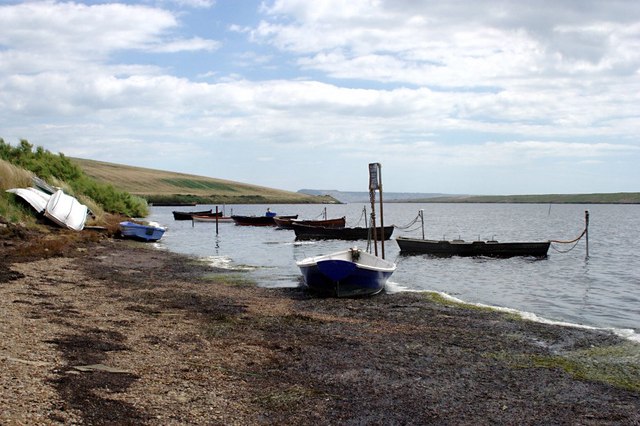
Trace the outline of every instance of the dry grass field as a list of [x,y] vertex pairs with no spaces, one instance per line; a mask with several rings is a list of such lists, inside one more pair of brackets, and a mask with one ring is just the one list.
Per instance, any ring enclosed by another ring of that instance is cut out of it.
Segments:
[[200,203],[260,203],[264,202],[273,203],[327,203],[334,202],[333,198],[311,196],[303,194],[225,180],[187,174],[109,163],[85,159],[74,158],[70,159],[80,166],[86,174],[101,182],[108,183],[119,189],[145,198],[151,202],[192,201]]

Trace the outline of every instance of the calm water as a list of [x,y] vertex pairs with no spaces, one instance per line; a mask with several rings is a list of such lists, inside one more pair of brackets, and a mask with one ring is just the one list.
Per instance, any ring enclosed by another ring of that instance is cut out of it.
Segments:
[[[510,308],[529,313],[548,320],[573,323],[597,327],[640,330],[640,205],[452,204],[384,204],[384,223],[403,227],[416,218],[419,209],[424,209],[425,237],[433,239],[494,239],[501,241],[571,240],[580,235],[585,225],[585,209],[590,213],[589,240],[589,257],[586,256],[586,242],[584,238],[565,254],[555,250],[568,251],[574,245],[552,244],[547,258],[539,260],[530,258],[495,259],[483,258],[435,258],[427,256],[400,256],[395,240],[385,242],[386,258],[397,262],[398,268],[390,280],[389,291],[435,290],[468,302]],[[267,287],[299,286],[300,274],[294,262],[306,257],[344,249],[351,246],[366,247],[366,241],[353,242],[337,241],[295,242],[294,231],[265,227],[242,227],[229,223],[219,223],[219,235],[215,234],[215,224],[173,220],[172,210],[187,210],[191,208],[153,207],[149,218],[169,228],[158,245],[168,250],[209,259],[216,266],[248,270],[260,285]],[[328,217],[347,216],[347,226],[364,226],[362,211],[366,204],[327,205]],[[279,214],[296,214],[305,219],[319,218],[324,205],[275,205],[270,207]],[[268,206],[252,205],[226,206],[226,214],[262,215]],[[408,230],[395,229],[394,236],[422,236],[419,223]],[[197,210],[213,207],[198,205]]]

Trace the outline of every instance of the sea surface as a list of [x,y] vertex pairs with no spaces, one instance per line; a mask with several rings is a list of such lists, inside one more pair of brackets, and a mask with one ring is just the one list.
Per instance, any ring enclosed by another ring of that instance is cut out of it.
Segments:
[[[621,335],[640,341],[640,205],[474,204],[436,204],[386,203],[383,207],[385,225],[397,225],[393,236],[384,246],[386,258],[395,261],[398,267],[387,286],[387,292],[410,291],[436,291],[465,302],[513,309],[532,319],[614,329]],[[152,207],[148,219],[167,227],[165,235],[157,244],[160,248],[205,259],[214,266],[245,271],[263,287],[295,287],[301,284],[301,276],[295,262],[304,258],[356,246],[366,248],[368,242],[330,241],[296,242],[294,232],[273,227],[244,227],[229,223],[219,223],[216,234],[216,224],[173,220],[172,210],[204,210],[215,206],[199,205],[195,207]],[[540,259],[518,257],[508,259],[451,257],[439,258],[426,255],[400,255],[394,238],[398,236],[422,237],[422,221],[417,218],[419,210],[423,211],[425,237],[429,239],[446,239],[515,241],[574,240],[586,227],[585,212],[589,212],[588,253],[586,236],[572,244],[553,243],[546,258]],[[371,205],[354,203],[341,205],[224,205],[226,215],[263,215],[267,207],[281,215],[298,214],[300,219],[320,219],[326,206],[328,218],[347,216],[347,226],[363,226],[370,217]],[[376,215],[379,224],[380,206],[376,204]]]

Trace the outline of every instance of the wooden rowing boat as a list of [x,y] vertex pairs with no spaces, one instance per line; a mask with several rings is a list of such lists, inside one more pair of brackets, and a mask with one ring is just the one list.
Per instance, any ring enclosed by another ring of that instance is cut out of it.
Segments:
[[213,212],[211,208],[210,210],[200,211],[173,211],[174,220],[192,220],[192,217],[196,215],[199,216],[210,216],[208,217],[223,216],[222,212]]
[[273,217],[277,227],[284,229],[293,229],[293,223],[298,224],[312,226],[317,226],[331,228],[341,228],[345,227],[346,223],[346,217],[336,218],[331,219],[311,220],[306,220],[290,219],[278,216]]
[[148,242],[158,241],[163,235],[166,229],[154,223],[142,224],[129,221],[124,221],[119,223],[122,237]]
[[214,222],[223,223],[231,223],[235,221],[229,216],[211,216],[197,215],[193,215],[191,219],[195,222],[203,222],[216,223]]
[[[373,228],[353,227],[331,228],[299,224],[295,223],[292,224],[297,240],[339,239],[340,240],[362,240],[373,239]],[[394,229],[394,225],[376,228],[376,236],[378,241],[390,239]]]
[[500,242],[492,240],[486,241],[472,241],[454,240],[450,241],[444,240],[432,240],[403,237],[397,237],[396,240],[402,254],[428,254],[436,256],[477,256],[498,257],[505,258],[519,256],[546,257],[550,245],[550,241],[534,242]]
[[384,289],[387,281],[396,269],[395,263],[377,257],[357,248],[353,248],[325,255],[306,258],[296,263],[302,273],[306,287],[318,293],[332,295],[338,297],[346,297],[367,296],[379,293]]
[[[231,217],[236,225],[245,226],[275,226],[274,216],[250,216],[232,215]],[[279,216],[285,218],[296,219],[299,215],[293,215],[291,216]]]

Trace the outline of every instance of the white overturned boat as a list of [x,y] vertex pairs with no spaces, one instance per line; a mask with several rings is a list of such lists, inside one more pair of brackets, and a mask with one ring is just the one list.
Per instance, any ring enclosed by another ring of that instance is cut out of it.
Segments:
[[38,214],[42,214],[45,210],[48,203],[51,197],[51,195],[36,188],[31,187],[27,188],[15,188],[6,190],[6,192],[14,193],[15,194],[27,202]]
[[15,194],[27,202],[38,214],[42,214],[59,226],[78,231],[83,230],[88,214],[88,208],[82,204],[75,198],[66,194],[61,190],[57,190],[52,195],[33,187],[27,188],[16,188],[5,190]]
[[63,227],[78,231],[83,230],[88,214],[88,210],[86,206],[82,204],[75,198],[66,194],[62,190],[58,190],[52,195],[47,204],[44,212],[44,216],[50,219],[57,224]]

